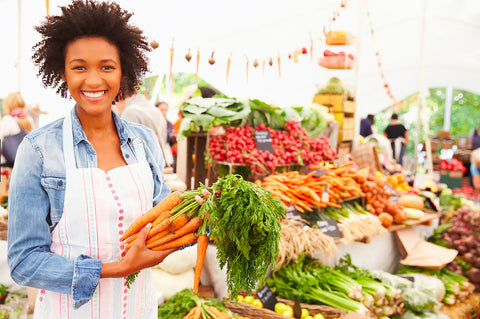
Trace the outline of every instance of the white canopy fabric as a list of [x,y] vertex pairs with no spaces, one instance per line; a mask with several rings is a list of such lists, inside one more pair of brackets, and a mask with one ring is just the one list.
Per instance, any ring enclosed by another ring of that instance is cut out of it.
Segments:
[[[375,54],[378,50],[385,79],[394,97],[399,101],[420,89],[421,54],[424,54],[424,88],[453,86],[480,94],[480,2],[472,0],[445,0],[425,1],[426,9],[424,50],[422,51],[422,25],[424,2],[413,0],[349,0],[345,9],[340,9],[340,0],[257,1],[247,0],[240,2],[213,0],[188,1],[118,0],[124,8],[134,13],[133,22],[143,29],[149,41],[156,40],[161,46],[150,53],[151,74],[165,74],[169,71],[170,46],[174,46],[173,72],[195,72],[196,54],[200,52],[199,75],[229,96],[257,98],[283,106],[309,104],[318,88],[326,83],[330,77],[337,76],[356,96],[359,116],[377,112],[391,105],[392,101],[386,94]],[[0,64],[0,97],[17,90],[18,66],[21,71],[21,90],[28,103],[40,102],[54,116],[65,112],[64,104],[72,104],[56,96],[51,89],[43,89],[31,60],[31,47],[39,39],[33,28],[45,17],[45,1],[23,1],[21,17],[21,61],[17,59],[18,34],[17,21],[17,0],[2,0],[0,4],[0,40],[2,44]],[[354,53],[357,64],[353,70],[328,70],[320,67],[316,61],[325,49]],[[328,47],[322,40],[324,27],[351,31],[356,40],[352,46]],[[313,40],[313,63],[308,54],[300,55],[298,64],[287,56],[296,49],[304,47],[309,50]],[[58,6],[68,4],[69,0],[50,0],[50,14],[59,14]],[[226,64],[231,55],[231,65],[228,85],[226,81]],[[193,59],[187,63],[184,56],[190,48]],[[213,50],[216,62],[213,66],[207,63]],[[281,57],[281,78],[279,78],[277,56]],[[333,24],[329,22],[333,14],[338,11],[339,15]],[[374,42],[369,25],[370,19],[374,30]],[[259,67],[253,68],[254,60],[259,60]],[[274,61],[273,67],[267,64],[270,58]],[[249,62],[247,82],[247,58]]]

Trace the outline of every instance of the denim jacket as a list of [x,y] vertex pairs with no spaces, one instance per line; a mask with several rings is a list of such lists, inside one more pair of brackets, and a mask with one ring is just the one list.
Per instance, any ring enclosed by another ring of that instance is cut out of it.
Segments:
[[[62,216],[64,203],[66,184],[66,176],[62,139],[63,118],[52,123],[36,130],[27,135],[18,148],[15,164],[11,177],[9,196],[8,241],[8,261],[12,279],[19,284],[63,293],[72,294],[76,309],[91,299],[100,279],[101,261],[82,255],[72,261],[50,252],[51,240],[51,233]],[[153,131],[141,125],[122,120],[112,111],[113,117],[121,143],[121,150],[124,158],[128,165],[138,163],[132,142],[135,137],[144,140],[146,158],[151,168],[154,181],[154,197],[152,201],[154,206],[171,191],[163,180],[163,159],[157,139]],[[71,113],[73,130],[74,154],[78,168],[97,167],[96,153],[92,145],[87,139],[74,108]]]

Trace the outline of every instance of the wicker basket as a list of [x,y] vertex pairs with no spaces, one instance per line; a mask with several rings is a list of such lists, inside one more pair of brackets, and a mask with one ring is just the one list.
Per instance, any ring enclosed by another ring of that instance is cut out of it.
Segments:
[[0,218],[0,240],[7,240],[7,227],[8,223],[7,219]]
[[[242,302],[235,302],[235,300],[228,300],[226,303],[227,308],[229,308],[234,313],[254,319],[254,318],[273,319],[285,319],[289,318],[266,308],[262,308],[255,306]],[[332,318],[336,318],[340,319],[345,318],[346,312],[329,306],[313,305],[301,303],[301,308],[304,308],[308,310],[311,316],[320,313],[327,319]],[[293,307],[294,303],[293,301],[278,297],[277,298],[277,302],[282,302]]]

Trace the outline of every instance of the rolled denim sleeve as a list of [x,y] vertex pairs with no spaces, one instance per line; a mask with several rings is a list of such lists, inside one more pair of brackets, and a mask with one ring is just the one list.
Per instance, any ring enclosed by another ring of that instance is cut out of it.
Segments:
[[99,281],[101,266],[100,260],[88,259],[80,256],[75,260],[66,258],[55,254],[50,251],[51,243],[50,225],[47,221],[47,217],[51,208],[48,194],[41,182],[43,162],[42,150],[27,136],[18,148],[15,164],[11,177],[9,195],[8,242],[8,262],[12,279],[18,284],[72,295],[75,302],[80,304],[91,297]]
[[72,297],[74,301],[75,310],[81,306],[86,303],[92,298],[97,286],[100,279],[101,265],[101,261],[97,259],[93,259],[89,256],[84,255],[80,255],[75,261],[74,266],[74,273],[72,287]]

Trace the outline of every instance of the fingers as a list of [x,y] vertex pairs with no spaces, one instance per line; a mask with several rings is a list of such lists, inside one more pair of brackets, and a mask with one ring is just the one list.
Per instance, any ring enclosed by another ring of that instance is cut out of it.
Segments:
[[205,198],[207,198],[212,194],[206,189],[202,189],[201,192],[204,197],[205,195]]
[[144,226],[140,232],[138,237],[136,241],[141,241],[139,242],[145,243],[146,240],[149,232],[152,227],[152,223],[149,223],[145,226]]

